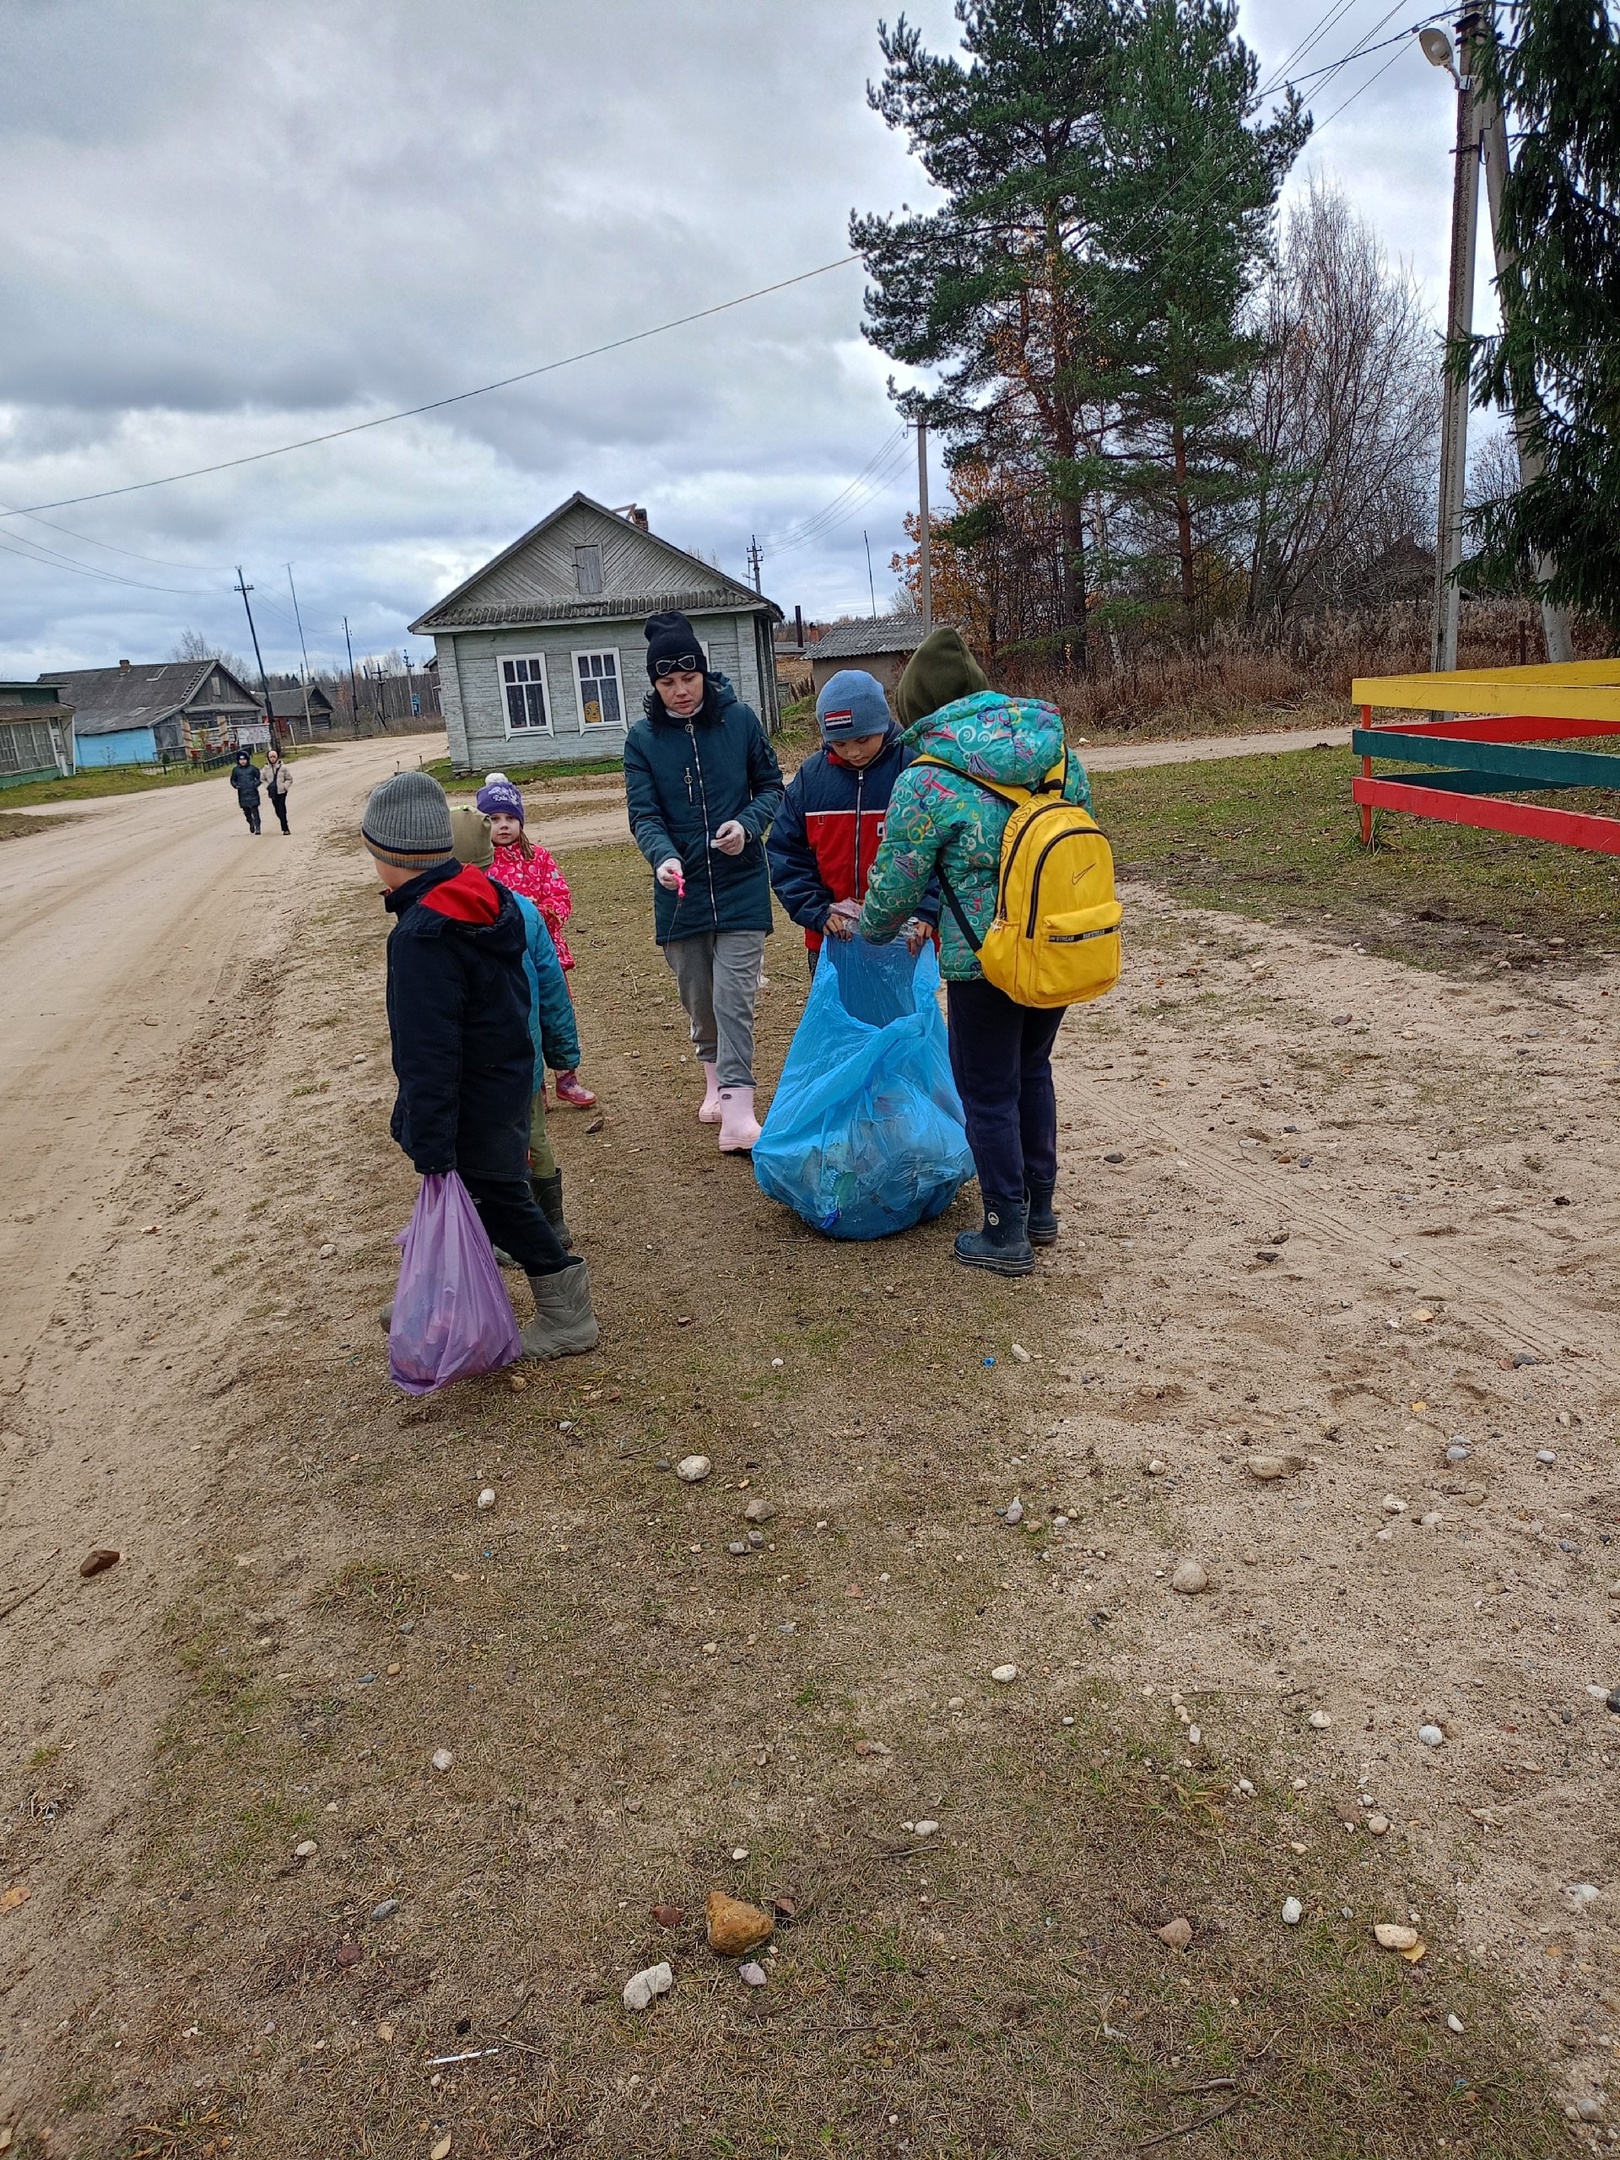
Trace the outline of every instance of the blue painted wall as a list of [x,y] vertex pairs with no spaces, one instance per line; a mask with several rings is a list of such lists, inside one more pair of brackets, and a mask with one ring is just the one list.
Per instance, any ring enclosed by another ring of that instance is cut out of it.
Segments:
[[159,762],[153,727],[148,726],[94,736],[78,736],[76,745],[78,769],[150,764]]

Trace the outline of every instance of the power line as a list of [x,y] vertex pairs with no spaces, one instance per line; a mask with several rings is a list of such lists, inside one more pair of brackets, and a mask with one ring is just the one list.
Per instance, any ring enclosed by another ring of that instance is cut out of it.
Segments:
[[14,533],[6,536],[6,552],[42,568],[56,570],[64,568],[97,581],[131,588],[198,598],[210,597],[207,588],[177,588],[125,577],[115,572],[77,562],[73,558],[21,534]]
[[768,537],[766,545],[778,551],[795,543],[861,483],[894,449],[904,439],[905,427],[902,423],[893,430],[866,465],[824,506],[788,528],[781,535]]
[[289,443],[148,480],[0,512],[0,517],[34,516],[43,511],[120,497],[265,461],[446,408],[624,348],[733,309],[823,275],[861,259],[853,254],[672,320],[506,376],[472,388]]
[[903,424],[886,442],[875,458],[826,505],[780,539],[766,542],[768,550],[778,555],[797,550],[849,521],[890,484],[905,458],[907,430]]
[[1318,135],[1355,102],[1401,58],[1401,50],[1395,50],[1390,57],[1327,117],[1316,131]]

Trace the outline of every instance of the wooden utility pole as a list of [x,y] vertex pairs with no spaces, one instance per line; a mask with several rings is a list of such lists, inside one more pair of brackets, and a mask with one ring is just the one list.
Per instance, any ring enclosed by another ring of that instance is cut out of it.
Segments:
[[919,563],[922,624],[925,637],[931,633],[933,626],[931,571],[931,540],[928,480],[927,420],[919,418],[916,424],[918,467],[919,527]]
[[1460,342],[1472,335],[1480,166],[1480,110],[1471,73],[1478,19],[1471,10],[1458,18],[1457,74],[1458,96],[1446,333],[1447,361],[1443,402],[1435,580],[1430,670],[1444,673],[1456,669],[1461,593],[1456,577],[1462,558],[1468,434],[1468,381],[1449,364]]
[[241,566],[237,566],[237,589],[243,598],[260,679],[266,725],[270,744],[275,742],[274,720],[269,690],[248,596],[253,588],[246,584]]
[[351,721],[356,739],[359,739],[359,713],[358,692],[349,626],[345,615],[343,622],[351,687]]
[[[1499,302],[1505,318],[1507,303],[1505,281],[1517,260],[1502,238],[1502,199],[1509,168],[1509,147],[1504,115],[1494,96],[1480,96],[1480,128]],[[1516,386],[1513,420],[1521,488],[1542,476],[1544,462],[1530,440],[1528,400],[1534,395],[1533,386]],[[1575,658],[1569,612],[1543,600],[1541,610],[1547,659],[1562,664]],[[1555,566],[1545,557],[1536,564],[1537,579],[1547,579]]]
[[300,679],[306,727],[306,744],[312,743],[313,735],[309,705],[308,684],[309,671],[306,646],[301,621],[301,617],[290,561],[286,567],[300,641],[303,671]]

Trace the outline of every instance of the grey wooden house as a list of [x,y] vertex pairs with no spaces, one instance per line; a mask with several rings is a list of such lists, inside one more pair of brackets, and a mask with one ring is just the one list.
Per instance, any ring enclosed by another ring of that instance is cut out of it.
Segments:
[[451,761],[458,772],[535,767],[551,760],[621,756],[627,729],[640,715],[646,690],[644,619],[676,608],[690,617],[714,671],[722,673],[772,732],[778,719],[772,639],[781,610],[755,590],[648,531],[643,513],[620,513],[577,493],[409,626],[435,642]]

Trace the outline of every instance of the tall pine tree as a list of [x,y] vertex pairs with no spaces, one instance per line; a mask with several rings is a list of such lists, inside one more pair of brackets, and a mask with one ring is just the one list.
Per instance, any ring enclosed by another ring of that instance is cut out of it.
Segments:
[[[1516,493],[1483,505],[1478,515],[1482,568],[1493,581],[1599,616],[1620,641],[1620,34],[1606,0],[1515,0],[1499,32],[1486,39],[1479,66],[1485,85],[1502,103],[1512,144],[1512,167],[1503,191],[1501,232],[1508,264],[1499,280],[1502,333],[1472,341],[1474,401],[1519,413],[1543,469]],[[1541,560],[1552,573],[1537,580],[1526,568]]]

